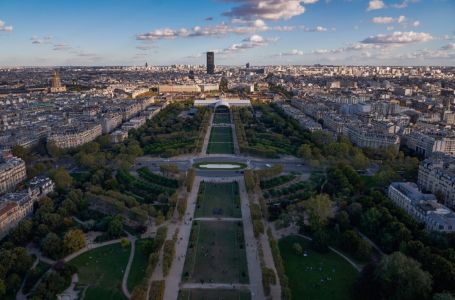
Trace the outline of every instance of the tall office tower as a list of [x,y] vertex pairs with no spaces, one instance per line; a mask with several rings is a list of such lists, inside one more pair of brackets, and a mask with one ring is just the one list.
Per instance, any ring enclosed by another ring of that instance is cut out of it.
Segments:
[[66,86],[62,85],[61,82],[60,76],[58,72],[59,71],[54,71],[54,73],[51,80],[51,85],[50,92],[53,93],[66,92]]
[[215,72],[215,61],[214,52],[207,52],[207,74],[214,74]]

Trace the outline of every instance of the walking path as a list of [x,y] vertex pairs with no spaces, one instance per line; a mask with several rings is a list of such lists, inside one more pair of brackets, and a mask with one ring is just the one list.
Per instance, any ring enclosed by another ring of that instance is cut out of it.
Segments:
[[[202,154],[206,154],[207,153],[207,149],[210,137],[212,126],[214,115],[214,113],[212,113],[210,122],[206,132],[202,148],[201,152]],[[195,156],[191,157],[192,158]]]
[[175,252],[175,257],[173,261],[166,280],[164,295],[164,299],[177,299],[181,281],[185,259],[190,237],[192,221],[196,207],[197,199],[201,178],[196,177],[193,184],[192,190],[188,197],[187,209],[184,216],[184,220],[180,222],[178,229],[179,229]]
[[[276,300],[280,300],[281,298],[281,286],[280,279],[278,275],[273,257],[267,235],[262,233],[259,237],[259,242],[263,252],[264,265],[268,268],[272,270],[274,272],[276,280],[276,284],[271,284],[270,287],[270,295],[271,299]],[[265,231],[266,233],[268,228],[268,227],[266,224]]]
[[128,238],[130,242],[131,246],[129,259],[128,261],[122,281],[122,290],[125,296],[129,299],[131,298],[131,295],[128,289],[127,282],[128,284],[128,279],[132,263],[134,259],[135,251],[136,237],[129,235]]
[[250,284],[250,288],[251,292],[252,300],[260,300],[265,299],[264,291],[262,281],[262,272],[258,250],[256,240],[254,234],[248,198],[243,177],[241,177],[242,179],[237,181],[239,185],[239,192],[241,200],[241,208],[243,223],[244,232],[244,236],[246,243],[246,250],[248,269]]
[[231,123],[232,134],[234,146],[234,153],[239,156],[240,152],[237,136],[236,133],[235,123],[233,121],[232,111],[230,111],[230,115]]

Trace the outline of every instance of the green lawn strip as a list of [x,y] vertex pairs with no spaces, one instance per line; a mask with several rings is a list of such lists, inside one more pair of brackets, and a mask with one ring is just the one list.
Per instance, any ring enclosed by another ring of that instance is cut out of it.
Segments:
[[84,299],[86,300],[113,299],[126,299],[121,290],[121,284],[129,256],[130,252],[130,247],[123,247],[119,244],[114,244],[94,249],[75,258],[69,263],[78,268],[79,286],[87,286]]
[[207,153],[210,154],[233,154],[234,152],[234,147],[233,143],[209,143],[207,149]]
[[195,217],[233,217],[240,218],[241,216],[240,203],[238,190],[238,186],[236,182],[230,183],[207,183],[203,182],[204,187],[202,195],[198,195],[197,206],[195,213]]
[[[210,283],[249,283],[246,256],[243,237],[239,232],[242,228],[242,222],[218,221],[198,221],[200,228],[197,244],[192,246],[196,248],[196,257],[194,261],[194,267],[192,271],[192,276],[184,279],[188,282],[201,283],[199,282]],[[189,272],[187,267],[184,273]]]
[[209,142],[224,142],[231,143],[233,135],[232,134],[232,129],[229,125],[229,127],[212,127],[211,133],[210,137]]
[[135,255],[133,260],[128,278],[128,290],[131,292],[137,285],[141,283],[141,282],[145,276],[148,262],[149,253],[146,253],[144,247],[145,243],[151,239],[141,239],[136,241]]
[[[349,263],[337,254],[331,251],[323,254],[313,251],[310,246],[310,241],[298,236],[291,236],[279,240],[279,246],[285,269],[289,282],[293,297],[299,296],[308,299],[327,299],[334,300],[351,299],[350,290],[352,286],[359,274]],[[293,243],[299,243],[307,253],[309,256],[297,255],[293,249]]]
[[178,300],[221,300],[219,299],[226,300],[250,300],[251,298],[250,292],[246,290],[226,290],[218,289],[214,290],[200,289],[184,289],[179,291]]
[[186,259],[184,264],[184,268],[182,274],[182,281],[189,281],[192,277],[194,271],[194,267],[196,262],[196,254],[198,245],[199,235],[200,226],[198,221],[193,221],[190,235],[190,239],[186,255]]
[[223,124],[229,123],[231,122],[230,118],[230,114],[228,113],[215,113],[213,121],[213,124],[220,124],[225,123]]

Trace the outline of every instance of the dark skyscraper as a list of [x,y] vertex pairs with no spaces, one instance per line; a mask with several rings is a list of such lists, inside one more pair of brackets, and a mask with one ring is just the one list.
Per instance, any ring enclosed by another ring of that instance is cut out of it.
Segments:
[[207,74],[214,74],[215,70],[215,59],[214,52],[207,52]]

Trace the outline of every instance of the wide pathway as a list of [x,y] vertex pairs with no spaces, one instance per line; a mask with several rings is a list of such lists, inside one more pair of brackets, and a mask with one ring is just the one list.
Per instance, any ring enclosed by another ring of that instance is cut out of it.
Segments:
[[264,291],[262,281],[262,272],[258,250],[256,240],[254,234],[248,198],[243,177],[241,177],[242,179],[237,181],[239,185],[239,190],[241,201],[241,208],[243,223],[244,232],[244,236],[246,243],[246,248],[247,260],[250,284],[251,295],[253,300],[265,299]]
[[192,190],[187,199],[187,207],[183,221],[180,222],[178,228],[179,229],[178,238],[175,251],[175,257],[166,280],[164,295],[164,299],[177,299],[181,281],[185,259],[190,237],[192,221],[196,207],[197,197],[200,184],[202,178],[196,177],[192,187]]
[[207,131],[205,135],[203,144],[202,148],[201,153],[206,154],[207,152],[208,143],[209,143],[212,126],[213,120],[215,114],[213,113],[212,112],[208,128],[207,127]]

